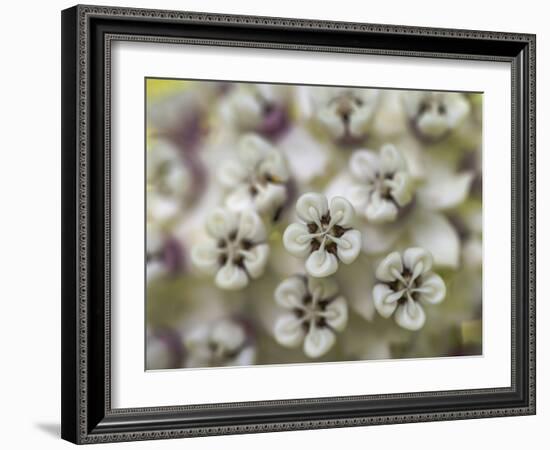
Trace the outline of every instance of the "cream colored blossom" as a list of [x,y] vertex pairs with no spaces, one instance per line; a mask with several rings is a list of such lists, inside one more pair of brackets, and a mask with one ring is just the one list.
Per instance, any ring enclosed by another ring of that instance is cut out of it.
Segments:
[[414,91],[410,92],[404,92],[402,97],[405,110],[411,124],[420,137],[430,141],[435,141],[444,137],[450,132],[461,124],[470,111],[470,105],[465,96],[461,93],[443,92]]
[[187,353],[186,363],[187,367],[208,367],[237,366],[250,365],[254,364],[256,352],[253,345],[247,337],[244,327],[236,321],[228,319],[224,319],[211,323],[201,324],[190,331],[184,338],[184,347]]
[[405,329],[418,330],[424,326],[426,317],[423,305],[429,304],[434,305],[442,302],[446,294],[445,284],[441,277],[432,271],[432,255],[424,249],[412,247],[404,251],[402,255],[398,252],[391,253],[380,263],[376,271],[376,277],[378,281],[373,290],[373,296],[375,307],[379,314],[385,318],[393,315],[397,324]]
[[334,197],[328,205],[328,199],[324,195],[316,193],[306,193],[299,198],[296,205],[296,210],[298,217],[303,223],[294,223],[288,226],[283,235],[283,242],[286,249],[295,257],[306,258],[305,267],[308,274],[314,277],[325,277],[337,272],[339,262],[350,265],[357,257],[361,248],[361,233],[351,227],[356,214],[350,202],[342,197]]
[[355,140],[364,138],[370,130],[376,109],[377,109],[379,100],[379,94],[378,90],[357,88],[332,88],[317,88],[311,91],[315,107],[314,115],[317,120],[328,132],[333,139],[342,140]]
[[228,191],[225,201],[226,206],[232,210],[239,211],[252,208],[260,212],[271,211],[281,206],[287,198],[287,189],[285,184],[288,180],[289,174],[285,160],[282,154],[268,142],[257,135],[249,134],[240,139],[237,151],[237,157],[226,161],[221,167],[218,173],[219,179]]
[[371,223],[381,223],[394,221],[397,217],[400,209],[411,202],[413,195],[413,184],[405,162],[398,150],[393,145],[385,144],[378,153],[368,150],[357,150],[350,158],[349,166],[353,179],[353,183],[348,192],[348,197],[356,210]]
[[285,313],[279,317],[275,325],[274,334],[276,339],[281,345],[292,348],[302,345],[305,354],[311,358],[318,358],[330,350],[335,343],[337,334],[345,329],[348,317],[348,309],[346,300],[338,292],[336,284],[331,280],[326,278],[322,279],[308,278],[300,276],[294,276],[283,281],[277,288],[275,292],[275,300],[279,306],[285,309]]
[[258,278],[263,274],[269,253],[269,247],[266,243],[266,234],[264,226],[259,216],[254,211],[245,211],[238,213],[223,209],[216,209],[207,220],[206,227],[209,237],[208,239],[195,245],[192,249],[191,256],[193,263],[202,270],[215,275],[215,283],[219,288],[231,290],[241,289],[248,285],[250,280]]

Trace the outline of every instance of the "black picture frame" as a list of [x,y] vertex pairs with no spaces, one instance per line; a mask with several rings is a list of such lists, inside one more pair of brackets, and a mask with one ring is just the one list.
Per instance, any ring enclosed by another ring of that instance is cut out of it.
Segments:
[[[76,444],[352,426],[535,414],[535,35],[527,34],[413,27],[279,18],[226,15],[79,5],[62,11],[62,437]],[[288,400],[225,404],[119,409],[111,408],[110,299],[110,45],[115,39],[164,43],[190,42],[198,44],[322,51],[506,62],[511,63],[512,83],[512,192],[512,360],[511,387],[501,388]]]

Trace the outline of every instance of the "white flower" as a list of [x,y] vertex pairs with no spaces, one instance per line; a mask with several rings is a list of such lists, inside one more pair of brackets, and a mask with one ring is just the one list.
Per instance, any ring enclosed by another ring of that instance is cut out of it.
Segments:
[[404,160],[398,150],[392,145],[387,144],[382,147],[379,155],[369,150],[359,150],[353,153],[349,162],[350,171],[355,182],[349,190],[348,197],[358,212],[364,216],[370,223],[381,223],[393,221],[397,218],[400,209],[411,202],[413,194],[412,182]]
[[293,223],[286,228],[283,237],[284,246],[292,255],[306,259],[305,268],[309,275],[316,277],[325,277],[337,272],[339,260],[346,264],[352,263],[357,257],[361,248],[361,232],[352,229],[352,223],[355,217],[355,212],[350,202],[342,197],[333,197],[329,207],[327,199],[324,195],[316,193],[306,193],[299,198],[296,205],[297,216],[305,223]]
[[381,316],[387,318],[394,314],[395,320],[398,325],[409,330],[418,330],[423,327],[426,317],[422,304],[437,304],[444,300],[446,289],[444,282],[440,276],[431,271],[432,263],[432,257],[430,253],[421,248],[412,247],[404,251],[402,257],[399,252],[393,252],[383,259],[376,271],[376,277],[380,282],[373,288],[373,298],[376,309]]
[[252,208],[260,212],[272,211],[281,206],[286,201],[287,191],[285,184],[288,180],[289,175],[285,160],[282,154],[269,143],[257,135],[250,134],[243,136],[239,142],[236,160],[230,160],[223,164],[219,172],[219,180],[229,191],[225,201],[226,206],[232,210],[239,211]]
[[345,329],[348,317],[348,310],[346,300],[338,293],[336,284],[330,279],[318,279],[295,276],[283,281],[277,288],[275,292],[275,299],[278,305],[288,311],[276,321],[274,329],[274,336],[281,345],[292,348],[297,347],[303,343],[303,349],[306,355],[311,358],[317,358],[328,352],[335,342],[337,333]]
[[333,139],[340,140],[350,140],[352,141],[364,138],[370,129],[379,100],[379,93],[377,90],[357,88],[318,88],[311,91],[316,107],[315,116],[318,122],[326,129]]
[[180,213],[185,202],[191,190],[191,176],[189,171],[184,164],[182,159],[179,154],[178,149],[171,144],[165,141],[160,141],[147,152],[146,170],[147,174],[147,215],[152,219],[159,221],[166,221],[174,218]]
[[422,138],[431,142],[436,141],[444,137],[451,131],[461,124],[470,111],[470,104],[464,95],[460,93],[442,92],[415,92],[403,92],[403,100],[405,111],[414,130]]
[[187,352],[186,367],[206,367],[237,366],[250,365],[254,364],[256,352],[242,325],[233,320],[225,319],[213,323],[203,324],[192,329],[190,333],[184,337],[184,346]]
[[289,124],[287,107],[288,99],[288,87],[281,85],[257,84],[243,83],[237,85],[229,94],[221,106],[221,116],[242,131],[254,131],[268,137],[276,137],[286,130]]
[[256,279],[262,275],[269,255],[269,246],[265,243],[266,233],[264,226],[259,216],[254,211],[245,211],[238,213],[222,209],[217,209],[207,218],[206,228],[210,238],[205,242],[197,244],[192,249],[191,257],[194,264],[201,269],[215,275],[215,283],[219,288],[231,290],[240,289],[248,285],[250,279]]

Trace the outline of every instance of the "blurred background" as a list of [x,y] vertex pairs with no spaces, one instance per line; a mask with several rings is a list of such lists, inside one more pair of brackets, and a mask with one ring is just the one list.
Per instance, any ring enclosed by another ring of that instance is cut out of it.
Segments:
[[[482,94],[333,87],[148,79],[146,85],[147,234],[146,239],[147,287],[146,369],[201,367],[478,355],[482,353]],[[403,201],[391,200],[393,212],[381,217],[353,201],[357,213],[353,227],[362,233],[361,253],[351,265],[341,264],[331,279],[346,306],[346,323],[333,333],[334,342],[321,356],[309,356],[302,344],[287,346],[276,335],[276,323],[290,312],[275,299],[275,292],[285,279],[305,276],[304,261],[286,251],[282,236],[289,224],[300,221],[296,214],[296,201],[304,193],[313,192],[352,199],[353,188],[371,181],[362,178],[352,163],[352,156],[364,151],[383,166],[383,148],[393,147],[403,164],[409,198]],[[433,269],[444,281],[447,295],[441,304],[424,306],[426,321],[419,330],[406,329],[379,314],[372,298],[378,264],[390,253],[420,246],[433,255]],[[262,242],[267,254],[260,270],[235,289],[219,286],[216,268],[207,270],[193,256],[195,250],[219,238],[208,225],[214,211],[222,210],[238,219],[244,211],[251,211],[261,219]]]

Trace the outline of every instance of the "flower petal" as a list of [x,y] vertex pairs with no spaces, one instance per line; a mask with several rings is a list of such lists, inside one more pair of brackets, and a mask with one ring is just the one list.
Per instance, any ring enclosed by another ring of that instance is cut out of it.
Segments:
[[326,146],[315,139],[308,130],[303,127],[292,127],[286,133],[278,142],[278,146],[283,153],[294,178],[298,181],[306,184],[316,177],[324,175],[329,161],[330,151]]
[[376,278],[382,281],[388,282],[392,282],[397,280],[397,279],[394,273],[397,272],[400,274],[403,272],[403,264],[400,253],[396,251],[386,256],[379,264],[376,270]]
[[229,160],[222,164],[221,168],[218,172],[218,179],[223,186],[230,188],[232,188],[243,182],[247,176],[247,172],[242,164],[234,160]]
[[460,93],[446,93],[444,97],[447,107],[449,127],[454,128],[460,124],[470,112],[470,104],[464,95]]
[[423,211],[422,214],[417,214],[412,222],[409,228],[412,240],[414,244],[427,250],[432,254],[435,265],[453,268],[457,268],[459,263],[460,255],[460,244],[457,232],[448,220],[443,215],[433,212]]
[[277,287],[275,291],[274,296],[276,303],[282,307],[288,309],[292,309],[296,307],[301,306],[304,298],[308,293],[304,279],[297,276],[293,276],[282,281]]
[[324,250],[319,249],[313,252],[307,259],[305,264],[305,268],[309,275],[316,277],[326,277],[333,274],[337,271],[338,267],[338,262],[336,256]]
[[357,212],[363,212],[366,208],[373,188],[371,186],[363,185],[352,185],[347,188],[346,196],[352,204]]
[[431,304],[437,304],[443,301],[445,297],[446,293],[446,287],[444,282],[442,278],[438,275],[432,272],[428,272],[422,276],[422,282],[419,291],[419,300],[424,301]]
[[226,365],[231,366],[249,366],[255,364],[256,355],[256,351],[254,347],[248,346],[239,352],[237,356]]
[[393,221],[397,218],[398,210],[395,204],[391,201],[381,197],[379,192],[375,190],[372,194],[369,202],[365,211],[366,218],[372,223],[376,224]]
[[254,199],[254,202],[258,211],[262,212],[267,211],[272,211],[285,203],[287,196],[287,191],[284,185],[268,183],[265,187],[258,192]]
[[335,224],[345,227],[350,227],[355,219],[355,211],[353,206],[348,200],[343,197],[338,197],[333,198],[330,203],[330,213],[333,220],[336,220]]
[[239,141],[238,155],[240,160],[249,171],[254,171],[263,160],[269,152],[274,151],[273,146],[267,141],[258,135],[250,133],[243,136]]
[[250,210],[242,211],[240,216],[238,232],[238,237],[241,239],[247,239],[255,243],[261,242],[266,239],[266,231],[262,221],[258,214]]
[[333,138],[337,139],[343,136],[345,132],[345,128],[344,123],[340,115],[338,114],[336,106],[330,106],[322,107],[317,113],[317,118],[319,122],[323,125]]
[[327,323],[334,329],[338,331],[343,331],[347,325],[348,315],[348,309],[346,300],[340,296],[335,299],[328,304],[326,308],[326,311],[324,316]]
[[289,177],[289,174],[286,162],[283,156],[279,151],[274,148],[272,148],[265,156],[258,169],[258,172],[262,174],[269,174],[272,180],[278,183],[283,183],[287,181]]
[[357,150],[352,155],[349,162],[349,167],[352,174],[357,180],[363,182],[373,180],[381,169],[380,160],[377,154],[369,150]]
[[251,129],[259,125],[261,118],[261,107],[260,103],[252,93],[239,89],[230,96],[227,103],[223,105],[223,110],[222,112],[227,119],[245,128]]
[[400,237],[403,231],[403,227],[398,223],[391,223],[393,224],[375,225],[365,224],[362,229],[362,243],[363,251],[368,254],[378,254],[388,252]]
[[311,326],[309,331],[306,336],[304,342],[304,351],[307,356],[311,358],[317,358],[328,352],[335,342],[335,336],[333,331],[325,327],[321,327]]
[[413,331],[418,330],[423,327],[426,319],[424,310],[420,304],[409,299],[404,305],[400,305],[397,309],[395,313],[395,320],[397,324],[403,328]]
[[469,192],[474,176],[472,172],[465,172],[458,174],[451,173],[450,171],[443,171],[439,176],[430,178],[427,183],[420,187],[417,191],[418,198],[423,206],[431,210],[442,210],[452,208],[461,204],[466,198]]
[[328,211],[328,202],[326,196],[318,193],[310,192],[304,194],[297,200],[296,209],[297,214],[300,219],[307,223],[317,223]]
[[443,136],[449,128],[448,118],[430,110],[420,115],[417,119],[416,124],[419,130],[423,135],[428,136],[432,138],[437,138]]
[[406,170],[406,164],[401,154],[394,145],[390,144],[386,144],[381,147],[380,153],[380,165],[381,169],[385,174],[389,174],[397,172]]
[[246,337],[245,333],[242,327],[231,321],[227,320],[222,320],[214,325],[210,334],[210,339],[229,352],[233,352],[243,345]]
[[195,266],[202,270],[212,274],[214,274],[219,267],[218,259],[219,255],[218,249],[214,241],[210,240],[203,243],[199,243],[193,246],[191,252],[191,260]]
[[343,263],[348,264],[352,263],[358,256],[360,252],[361,248],[361,233],[357,230],[352,229],[345,232],[339,239],[340,241],[337,246],[337,253],[338,257]]
[[229,260],[217,273],[215,278],[215,282],[218,287],[222,289],[231,290],[236,290],[244,288],[248,283],[248,279],[246,274],[244,270],[234,264]]
[[376,98],[372,98],[368,103],[364,103],[361,107],[356,108],[352,113],[350,117],[349,124],[349,131],[352,136],[357,137],[362,137],[370,130],[374,116],[374,111],[377,105]]
[[253,197],[251,196],[249,186],[245,184],[241,184],[226,197],[225,201],[225,205],[230,209],[237,212],[248,210],[254,207]]
[[311,238],[307,226],[300,223],[293,223],[287,227],[283,235],[283,242],[284,246],[288,252],[297,257],[305,257],[310,254],[311,246]]
[[431,268],[433,263],[433,259],[431,254],[423,248],[418,247],[409,248],[403,252],[403,261],[405,268],[409,269],[413,274],[415,279],[419,275],[428,272]]
[[213,211],[209,216],[206,222],[206,229],[211,236],[215,238],[223,238],[232,232],[237,230],[238,222],[238,218],[236,214],[230,211],[218,208]]
[[373,290],[373,300],[375,308],[382,317],[387,318],[391,316],[394,312],[398,306],[397,301],[402,296],[401,292],[396,293],[386,284],[381,283],[376,285]]
[[297,347],[303,340],[305,335],[305,331],[302,324],[302,321],[293,314],[289,313],[278,318],[275,324],[274,331],[274,336],[278,343],[286,347]]
[[333,278],[318,278],[308,277],[307,282],[307,289],[309,293],[318,299],[328,299],[335,296],[338,292],[338,286]]
[[248,274],[251,278],[255,279],[261,276],[264,272],[265,267],[268,259],[269,253],[269,246],[266,244],[259,244],[248,250],[244,254],[244,260],[243,262]]
[[176,217],[180,213],[182,212],[181,204],[175,196],[164,194],[153,190],[147,192],[147,215],[156,221],[161,222],[168,221]]
[[412,180],[409,174],[405,172],[401,171],[394,174],[393,178],[385,181],[386,186],[390,187],[390,193],[394,200],[401,206],[408,204],[412,200],[413,194],[413,185]]

